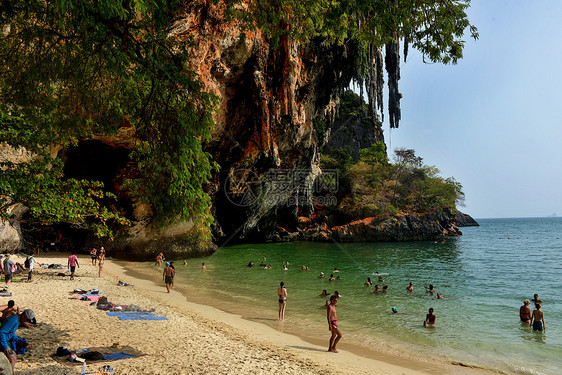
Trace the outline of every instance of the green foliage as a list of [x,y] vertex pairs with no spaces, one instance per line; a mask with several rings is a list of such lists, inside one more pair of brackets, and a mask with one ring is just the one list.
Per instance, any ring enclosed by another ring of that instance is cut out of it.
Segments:
[[[195,74],[185,69],[191,46],[188,40],[181,40],[170,34],[172,22],[181,8],[182,1],[166,0],[162,1],[142,0],[124,2],[119,0],[59,0],[53,1],[31,0],[27,2],[3,2],[0,9],[0,24],[9,26],[9,31],[0,37],[0,96],[3,134],[0,141],[8,141],[14,148],[25,147],[37,155],[45,169],[53,162],[41,158],[44,150],[55,145],[65,147],[98,133],[111,134],[123,123],[134,128],[139,144],[132,156],[138,167],[137,178],[125,184],[136,197],[153,205],[161,223],[181,219],[198,218],[207,224],[212,220],[209,211],[210,199],[203,189],[215,167],[210,155],[202,151],[202,143],[210,139],[213,123],[211,115],[216,105],[216,98],[204,92]],[[23,197],[25,180],[14,180],[8,185],[13,190],[4,192],[13,197]],[[68,182],[61,178],[44,187],[53,190],[61,189]],[[29,130],[18,127],[10,119],[16,117],[23,119]],[[19,137],[26,132],[35,133],[32,137]],[[24,165],[3,166],[18,170]],[[47,172],[33,169],[39,175]],[[80,190],[85,200],[86,190]]]
[[401,0],[353,0],[343,1],[321,0],[274,0],[249,2],[247,7],[240,6],[241,0],[226,0],[230,14],[244,22],[248,28],[259,28],[276,43],[289,36],[296,39],[306,41],[316,37],[322,37],[333,43],[341,43],[350,39],[356,41],[358,51],[366,51],[365,45],[381,46],[400,38],[408,41],[432,62],[455,63],[461,58],[464,46],[463,38],[466,28],[472,38],[478,39],[478,31],[467,19],[466,10],[470,5],[470,0],[439,0],[423,1]]
[[[114,195],[103,191],[103,184],[99,182],[63,178],[63,161],[51,157],[47,150],[37,146],[45,141],[40,131],[20,117],[8,115],[4,112],[0,112],[0,138],[6,142],[3,147],[4,153],[22,151],[22,158],[17,164],[7,158],[0,162],[2,173],[0,179],[0,194],[3,198],[0,204],[0,212],[5,219],[9,218],[6,210],[15,202],[21,203],[30,208],[27,221],[44,225],[48,225],[60,222],[68,222],[91,230],[98,236],[113,236],[107,224],[130,225],[129,221],[115,213],[109,211],[103,204],[107,201],[114,201]],[[16,149],[9,146],[17,144],[24,145],[26,150],[25,154],[22,148]]]
[[349,167],[344,177],[348,183],[349,189],[340,201],[337,211],[346,218],[357,219],[374,216],[379,218],[394,214],[400,211],[407,212],[422,212],[443,207],[455,207],[463,204],[464,196],[461,184],[451,177],[446,179],[440,176],[437,167],[423,165],[421,157],[416,156],[414,150],[396,150],[396,162],[392,164],[380,162],[378,158],[382,157],[384,146],[375,144],[371,148],[363,150],[361,159]]
[[383,140],[375,143],[368,148],[360,150],[359,155],[360,153],[360,160],[366,163],[371,165],[380,164],[388,164],[388,157],[386,151],[386,146]]

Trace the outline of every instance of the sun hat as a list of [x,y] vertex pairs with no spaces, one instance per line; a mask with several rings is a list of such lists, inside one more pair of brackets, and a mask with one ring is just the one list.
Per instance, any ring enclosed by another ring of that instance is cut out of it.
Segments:
[[32,323],[37,325],[34,311],[30,309],[27,309],[23,311],[24,316]]
[[392,311],[395,313],[398,311],[396,307],[392,307]]

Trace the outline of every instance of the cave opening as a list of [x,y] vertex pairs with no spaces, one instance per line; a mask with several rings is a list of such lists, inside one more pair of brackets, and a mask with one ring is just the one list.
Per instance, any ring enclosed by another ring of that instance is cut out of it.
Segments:
[[[110,192],[116,195],[117,201],[110,199],[104,200],[104,204],[128,217],[132,214],[133,207],[131,197],[120,188],[130,169],[130,149],[94,140],[85,140],[79,142],[77,146],[69,148],[63,152],[61,156],[64,162],[64,174],[65,178],[83,179],[99,181],[104,184],[104,191]],[[34,224],[27,224],[23,221],[21,230],[24,235],[24,245],[27,251],[32,250],[36,252],[47,251],[78,251],[89,245],[98,246],[102,239],[97,239],[91,231],[84,228],[78,224],[62,223],[46,226]]]

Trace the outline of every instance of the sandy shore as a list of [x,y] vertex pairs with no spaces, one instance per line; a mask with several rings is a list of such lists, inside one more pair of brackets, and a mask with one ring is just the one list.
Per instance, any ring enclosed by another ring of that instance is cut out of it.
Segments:
[[[73,350],[94,346],[129,345],[149,355],[141,357],[109,362],[117,374],[160,374],[164,375],[187,374],[477,374],[490,372],[442,363],[429,363],[377,356],[375,352],[355,353],[341,348],[339,354],[326,352],[327,343],[306,341],[296,336],[289,335],[258,322],[249,321],[208,306],[192,303],[180,292],[182,285],[177,285],[175,290],[167,294],[164,286],[151,280],[133,277],[118,263],[107,260],[100,279],[88,256],[80,256],[75,280],[55,275],[63,270],[47,270],[36,267],[34,282],[25,284],[26,274],[21,276],[23,281],[10,283],[11,297],[0,297],[0,305],[13,298],[20,308],[32,308],[35,312],[40,326],[33,329],[19,329],[17,334],[27,339],[36,348],[28,354],[18,356],[16,374],[40,374],[44,375],[79,374],[81,368],[64,366],[56,362],[49,356],[60,346]],[[168,321],[121,321],[114,317],[110,317],[87,302],[69,298],[75,288],[85,289],[98,288],[111,302],[127,305],[134,304],[146,309],[154,309],[156,314],[166,316]],[[49,254],[35,257],[41,263],[58,263],[66,265],[67,254]],[[116,285],[119,280],[135,285],[134,287],[120,287]],[[101,364],[92,364],[87,366],[90,373],[96,371]],[[23,258],[14,255],[13,260],[23,264]]]

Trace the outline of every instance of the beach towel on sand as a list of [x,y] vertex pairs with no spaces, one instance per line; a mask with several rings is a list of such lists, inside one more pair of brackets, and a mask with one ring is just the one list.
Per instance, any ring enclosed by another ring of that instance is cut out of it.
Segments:
[[[82,356],[84,352],[93,351],[99,352],[103,354],[103,359],[95,360],[87,360],[86,362],[88,365],[94,363],[101,363],[111,361],[136,357],[145,356],[146,354],[139,351],[130,346],[126,346],[116,347],[109,346],[107,347],[92,347],[82,351],[82,353],[78,353],[79,356]],[[68,366],[72,367],[77,366],[82,366],[82,362],[71,362],[67,360],[67,356],[57,357],[55,354],[50,356],[59,363]],[[72,350],[71,354],[76,354],[76,352]],[[117,355],[113,357],[110,355],[117,353]]]
[[111,311],[107,312],[107,316],[115,316],[122,320],[167,320],[166,316],[157,316],[153,313],[149,312],[126,312]]

